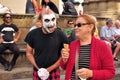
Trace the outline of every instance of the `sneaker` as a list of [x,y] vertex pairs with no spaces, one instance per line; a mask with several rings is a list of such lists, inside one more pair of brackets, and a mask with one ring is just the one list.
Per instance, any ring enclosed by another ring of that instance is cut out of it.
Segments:
[[115,57],[114,56],[114,61],[119,61],[119,59]]

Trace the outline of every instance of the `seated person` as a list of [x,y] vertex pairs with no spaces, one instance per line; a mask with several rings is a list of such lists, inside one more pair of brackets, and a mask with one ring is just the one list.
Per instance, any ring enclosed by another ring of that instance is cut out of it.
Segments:
[[120,21],[118,20],[116,20],[115,23],[115,27],[113,29],[114,34],[115,38],[116,41],[120,42]]
[[[19,49],[16,44],[16,43],[20,37],[21,33],[20,29],[18,29],[18,27],[14,24],[12,22],[12,15],[10,13],[6,13],[3,15],[3,19],[4,23],[0,25],[0,31],[1,35],[0,42],[0,62],[4,67],[5,71],[11,71],[14,66],[19,55]],[[14,55],[11,61],[10,62],[3,58],[1,54],[6,50],[8,49],[13,52]],[[14,34],[17,32],[17,35]]]
[[74,40],[76,39],[75,34],[74,28],[74,24],[72,20],[68,20],[67,22],[67,26],[64,30],[64,32],[66,35],[69,41],[69,43]]
[[32,0],[27,0],[26,3],[26,8],[25,13],[30,14],[35,14],[36,12],[35,13],[34,4],[33,6]]
[[42,8],[45,7],[47,7],[48,6],[51,10],[57,14],[59,14],[59,11],[57,7],[52,1],[53,0],[42,0],[41,3]]
[[115,47],[115,49],[113,53],[113,57],[115,61],[119,61],[118,60],[116,56],[120,49],[120,43],[115,41],[115,39],[113,35],[113,31],[112,28],[113,30],[112,24],[113,26],[113,21],[110,19],[109,19],[106,21],[106,25],[101,28],[100,33],[100,38],[107,43],[110,47],[113,46]]
[[26,6],[25,13],[28,14],[39,14],[41,11],[41,6],[38,6],[37,1],[38,0],[27,0],[26,2]]
[[62,14],[67,15],[78,15],[78,14],[72,2],[71,2],[67,0],[62,0],[64,4],[63,9],[64,9],[62,13]]

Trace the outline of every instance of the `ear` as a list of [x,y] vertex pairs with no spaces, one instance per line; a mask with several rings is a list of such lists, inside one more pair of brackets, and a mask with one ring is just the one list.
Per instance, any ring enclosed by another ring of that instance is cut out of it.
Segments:
[[90,28],[92,31],[95,25],[94,24],[90,24],[89,28]]

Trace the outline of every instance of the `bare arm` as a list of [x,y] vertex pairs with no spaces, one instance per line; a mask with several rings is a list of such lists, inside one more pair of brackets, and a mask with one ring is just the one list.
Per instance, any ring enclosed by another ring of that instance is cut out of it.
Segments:
[[107,41],[111,43],[111,41],[107,38],[106,37],[102,37],[102,39]]
[[32,48],[27,44],[26,56],[30,62],[35,68],[39,69],[39,68],[36,63],[33,55],[34,55],[33,50],[33,48]]
[[4,42],[3,41],[2,37],[1,39],[0,37],[0,43]]
[[21,35],[21,30],[19,29],[17,33],[17,35],[14,39],[14,42],[17,42],[19,39]]
[[56,68],[60,65],[60,59],[62,58],[59,58],[54,64],[47,68],[47,71],[50,72]]
[[34,4],[34,9],[37,15],[38,14],[39,14],[41,10],[41,7],[39,7],[36,0],[32,0],[33,6]]
[[33,4],[35,9],[39,7],[38,6],[36,0],[31,0]]

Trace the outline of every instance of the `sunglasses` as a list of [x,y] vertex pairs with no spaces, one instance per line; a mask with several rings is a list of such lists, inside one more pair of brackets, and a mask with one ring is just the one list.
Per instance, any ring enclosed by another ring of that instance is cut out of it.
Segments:
[[76,27],[82,27],[84,25],[89,25],[91,23],[78,23],[74,25],[74,27],[78,26]]
[[6,19],[10,18],[11,19],[13,17],[5,17]]

